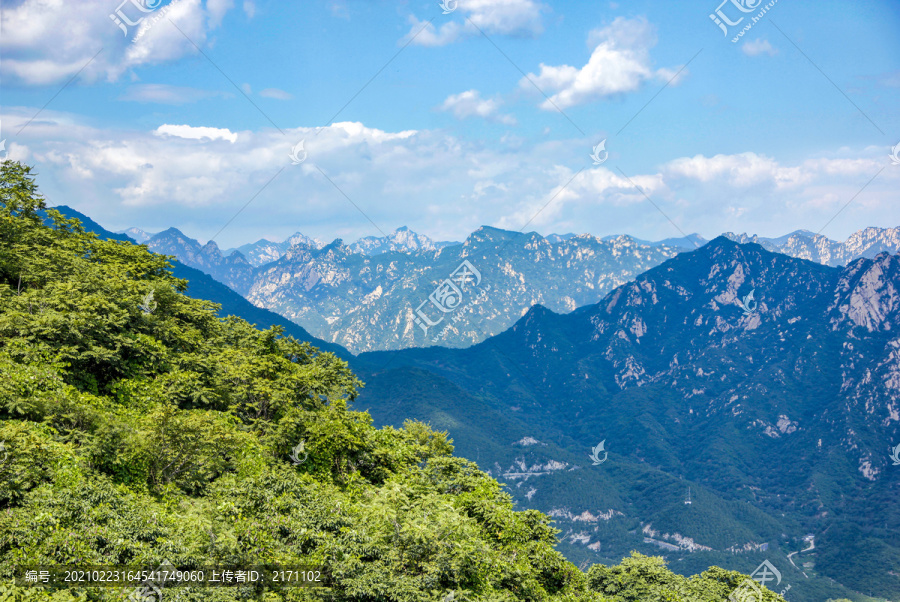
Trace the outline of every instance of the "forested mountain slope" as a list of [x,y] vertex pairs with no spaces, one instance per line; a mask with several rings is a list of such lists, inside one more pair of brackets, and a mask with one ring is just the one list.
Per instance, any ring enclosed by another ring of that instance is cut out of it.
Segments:
[[[0,477],[0,600],[120,600],[130,593],[112,588],[43,592],[39,586],[15,586],[8,580],[25,565],[127,565],[154,568],[165,560],[182,569],[214,565],[321,566],[327,590],[296,589],[266,593],[265,600],[432,601],[442,600],[531,601],[722,600],[744,581],[743,574],[714,567],[690,580],[667,571],[659,559],[635,556],[614,567],[595,566],[584,574],[553,549],[556,539],[549,517],[536,511],[517,511],[499,484],[467,460],[454,456],[446,435],[414,421],[401,428],[372,428],[369,415],[349,409],[361,384],[341,360],[272,329],[260,331],[238,318],[219,318],[215,304],[183,295],[187,283],[172,276],[165,258],[130,243],[98,239],[55,211],[46,211],[53,227],[44,224],[43,206],[28,168],[7,160],[0,177],[0,440],[5,445]],[[165,590],[165,599],[212,600],[262,599],[262,593],[237,588]]]

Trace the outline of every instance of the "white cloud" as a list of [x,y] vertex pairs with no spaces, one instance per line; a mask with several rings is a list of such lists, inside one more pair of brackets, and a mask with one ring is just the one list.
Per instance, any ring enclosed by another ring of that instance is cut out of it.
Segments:
[[409,33],[403,38],[402,42],[405,43],[411,40],[412,44],[429,47],[442,46],[446,45],[458,39],[463,29],[457,22],[453,21],[442,24],[438,29],[430,21],[421,21],[411,15],[408,20],[411,25]]
[[277,88],[267,88],[260,91],[259,95],[263,97],[275,99],[280,100],[290,100],[294,96],[287,92]]
[[733,155],[716,155],[710,158],[700,155],[689,158],[680,158],[668,163],[663,169],[667,174],[696,180],[700,182],[721,182],[733,187],[743,188],[761,184],[769,184],[781,187],[795,186],[808,182],[808,175],[799,167],[782,167],[774,159],[750,152]]
[[515,125],[517,120],[511,115],[499,113],[500,101],[496,99],[485,99],[481,97],[479,91],[473,89],[454,95],[450,95],[439,108],[452,113],[457,119],[463,119],[474,116],[509,125]]
[[251,0],[244,0],[243,5],[243,9],[247,17],[251,19],[255,16],[256,8],[255,3]]
[[352,140],[379,143],[390,141],[403,140],[411,137],[417,134],[417,130],[406,130],[394,133],[387,132],[374,128],[369,128],[358,122],[337,122],[328,127],[321,129],[340,135],[346,140]]
[[459,0],[459,7],[468,14],[468,18],[478,27],[488,33],[497,33],[507,35],[530,37],[538,35],[543,32],[541,16],[543,5],[532,0]]
[[[0,46],[4,59],[0,65],[0,76],[13,78],[27,85],[45,85],[64,82],[81,71],[80,77],[88,82],[103,79],[114,81],[134,67],[168,62],[196,52],[195,48],[169,21],[174,22],[193,42],[202,47],[206,42],[209,32],[219,26],[224,16],[233,6],[233,0],[207,0],[206,6],[199,0],[176,0],[149,12],[132,2],[119,3],[108,0],[24,0],[16,4],[0,8],[3,30]],[[112,19],[110,15],[118,19],[125,31]],[[130,27],[125,19],[137,24]]]
[[789,190],[812,184],[823,178],[837,177],[853,179],[873,175],[881,168],[881,161],[874,157],[813,158],[791,166],[782,165],[773,158],[751,152],[738,154],[708,157],[701,155],[676,159],[663,166],[662,172],[671,178],[681,178],[707,184],[723,185],[733,189],[743,189],[760,186]]
[[742,46],[742,51],[748,56],[754,57],[763,54],[768,54],[769,56],[773,56],[778,53],[778,50],[773,47],[768,40],[760,38],[754,40],[745,42]]
[[206,127],[195,127],[187,125],[176,125],[164,124],[156,129],[155,133],[159,135],[166,135],[189,139],[201,140],[205,139],[212,140],[227,140],[233,143],[237,140],[237,134],[233,133],[229,129]]
[[[98,129],[84,124],[90,120],[48,109],[17,137],[12,135],[36,112],[36,107],[20,107],[0,115],[11,159],[27,159],[40,175],[37,181],[51,204],[68,204],[113,230],[137,225],[153,231],[175,225],[197,239],[209,238],[252,198],[253,202],[216,241],[231,246],[258,239],[275,226],[330,240],[337,236],[349,239],[378,233],[353,203],[386,232],[403,224],[441,240],[461,239],[481,225],[552,232],[587,232],[597,235],[628,233],[647,240],[679,235],[660,210],[686,232],[698,231],[708,238],[726,231],[779,235],[801,228],[817,231],[888,162],[885,148],[846,149],[789,163],[760,153],[682,157],[624,176],[611,165],[593,166],[577,175],[590,145],[585,140],[514,140],[498,145],[463,139],[435,130],[385,131],[357,122],[340,122],[324,128],[304,127],[234,131],[223,128],[168,123],[148,130]],[[825,232],[840,237],[866,225],[900,224],[900,207],[895,203],[900,171],[885,169]],[[289,151],[302,138],[309,158],[300,166],[290,165]]]
[[605,167],[590,169],[577,174],[568,168],[559,166],[554,171],[556,182],[543,196],[501,218],[496,225],[502,228],[517,230],[527,223],[529,229],[547,232],[558,229],[567,215],[572,223],[565,228],[574,228],[581,232],[585,231],[585,219],[595,222],[590,216],[603,208],[629,208],[646,203],[646,197],[634,185],[640,186],[646,194],[651,195],[666,187],[660,174],[646,175],[635,175],[628,179]]
[[459,0],[454,11],[445,17],[452,19],[456,15],[462,16],[462,20],[451,20],[444,23],[437,28],[430,22],[410,16],[409,21],[411,25],[410,32],[404,37],[403,42],[411,40],[413,44],[425,46],[441,46],[454,42],[464,35],[480,35],[479,29],[486,34],[497,34],[518,37],[536,37],[543,32],[542,13],[545,9],[544,5],[533,0]]
[[218,27],[221,23],[226,13],[230,10],[234,8],[234,0],[207,0],[207,9],[209,13],[209,21],[212,28]]
[[[550,66],[541,63],[539,75],[530,74],[519,82],[522,89],[532,89],[532,82],[545,92],[551,94],[550,99],[543,102],[540,107],[548,111],[591,102],[617,94],[636,91],[648,80],[669,81],[677,73],[677,69],[652,70],[649,51],[656,43],[655,29],[644,18],[632,19],[618,17],[609,26],[590,32],[589,43],[595,47],[587,64],[581,68],[566,65]],[[685,69],[679,78],[685,76]]]

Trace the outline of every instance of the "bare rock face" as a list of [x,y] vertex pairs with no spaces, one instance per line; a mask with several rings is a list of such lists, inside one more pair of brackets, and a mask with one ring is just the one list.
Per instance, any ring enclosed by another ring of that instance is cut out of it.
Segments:
[[900,301],[895,278],[898,272],[899,257],[883,254],[871,262],[858,262],[850,266],[850,270],[841,286],[849,292],[845,304],[840,307],[840,311],[855,325],[865,327],[868,331],[881,330],[891,330],[892,326],[896,329],[896,322],[889,319],[896,315]]
[[[415,233],[397,231],[393,240],[417,251],[359,252],[360,243],[348,246],[338,241],[320,249],[294,248],[277,261],[258,268],[246,297],[254,304],[276,312],[304,326],[315,335],[346,347],[353,352],[433,346],[467,347],[508,328],[537,302],[562,313],[597,301],[610,290],[680,252],[678,248],[661,245],[651,246],[625,236],[605,241],[583,234],[553,243],[535,234],[522,234],[481,227],[462,244],[442,247],[424,243]],[[632,326],[639,333],[640,323]]]
[[726,233],[724,236],[736,242],[743,243],[751,242],[759,244],[769,250],[831,266],[847,265],[857,258],[872,258],[883,252],[894,254],[900,252],[900,227],[892,228],[884,228],[868,227],[853,234],[844,242],[834,241],[822,235],[806,231],[800,231],[778,238],[764,238],[754,235]]

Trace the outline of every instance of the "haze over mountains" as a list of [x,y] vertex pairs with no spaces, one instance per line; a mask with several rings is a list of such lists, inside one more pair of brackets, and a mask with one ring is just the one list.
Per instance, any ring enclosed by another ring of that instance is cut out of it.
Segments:
[[[364,237],[349,245],[350,252],[368,255],[376,255],[392,251],[403,252],[434,251],[447,246],[461,244],[456,242],[435,242],[426,236],[415,233],[404,226],[384,237]],[[291,247],[300,245],[315,249],[323,248],[327,243],[315,238],[310,238],[298,232],[281,242],[275,242],[264,239],[232,249],[224,250],[223,255],[228,256],[236,252],[242,253],[250,264],[257,267],[276,260],[285,255]]]
[[762,238],[745,234],[738,235],[730,233],[723,235],[737,242],[754,242],[769,250],[831,266],[845,265],[860,257],[872,258],[880,252],[896,253],[900,247],[900,228],[883,228],[869,227],[852,234],[846,241],[838,242],[805,230],[801,230],[775,239]]
[[[610,290],[679,253],[693,249],[708,242],[697,234],[653,242],[622,235],[599,238],[586,234],[550,235],[546,237],[482,227],[461,243],[437,242],[403,227],[385,237],[367,237],[348,245],[339,239],[327,244],[297,232],[282,243],[263,240],[223,252],[212,241],[203,245],[173,228],[149,236],[144,242],[152,251],[169,254],[227,285],[259,307],[269,309],[297,323],[317,337],[344,346],[353,353],[434,345],[463,348],[506,330],[533,305],[540,304],[560,314],[600,300]],[[866,228],[842,242],[801,230],[775,239],[729,233],[723,236],[739,242],[756,242],[770,250],[834,266],[843,265],[856,258],[900,250],[900,228]],[[450,276],[467,260],[478,277],[472,298]],[[438,303],[435,293],[451,293],[448,304]],[[136,241],[148,233],[131,228]]]
[[[757,244],[738,244],[721,237],[695,251],[679,254],[609,293],[599,302],[562,315],[536,305],[510,329],[468,349],[431,348],[361,354],[351,364],[367,384],[357,403],[383,425],[411,415],[451,432],[459,449],[506,482],[520,507],[537,508],[555,517],[570,558],[614,559],[631,549],[665,554],[676,570],[689,572],[709,563],[749,570],[769,558],[791,586],[790,601],[848,597],[828,584],[828,578],[862,593],[900,596],[900,506],[900,467],[892,464],[890,453],[900,440],[900,258],[886,253],[836,268],[769,252]],[[600,441],[606,445],[598,466],[588,455]],[[685,503],[688,486],[692,491],[692,504]]]

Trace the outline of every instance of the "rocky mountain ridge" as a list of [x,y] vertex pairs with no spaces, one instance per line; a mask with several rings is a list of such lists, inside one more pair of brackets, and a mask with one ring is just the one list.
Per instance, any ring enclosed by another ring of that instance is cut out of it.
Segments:
[[[435,345],[458,347],[472,345],[513,325],[533,304],[541,304],[556,312],[567,312],[598,301],[611,289],[676,255],[707,243],[699,234],[658,242],[641,241],[628,236],[555,235],[521,234],[483,226],[460,244],[437,243],[404,227],[387,237],[363,239],[348,245],[339,239],[327,245],[298,233],[281,244],[262,240],[224,255],[213,242],[203,245],[173,228],[154,235],[145,242],[153,251],[175,255],[182,262],[205,272],[261,307],[281,314],[321,338],[341,345],[354,352]],[[803,230],[776,239],[728,233],[723,236],[738,242],[757,242],[769,250],[830,265],[844,265],[857,257],[871,257],[881,251],[900,251],[900,229],[866,228],[841,243]],[[457,283],[451,276],[467,260],[471,266],[473,298],[464,290],[470,283]]]
[[317,239],[308,237],[298,232],[281,242],[274,242],[263,238],[256,242],[243,245],[237,248],[224,251],[225,256],[238,252],[244,255],[252,266],[257,267],[275,261],[281,257],[292,247],[296,245],[302,245],[317,249],[327,244]]
[[754,242],[769,250],[831,266],[845,265],[860,257],[871,258],[881,252],[896,253],[900,250],[900,228],[885,228],[869,227],[854,233],[846,240],[842,242],[832,240],[822,235],[802,230],[776,239],[762,238],[755,235],[725,233],[726,237],[739,243]]
[[355,351],[435,345],[465,347],[507,328],[537,302],[564,313],[600,298],[605,292],[679,252],[674,248],[639,245],[627,236],[604,242],[586,234],[553,244],[537,234],[520,234],[484,227],[472,234],[463,244],[415,253],[390,252],[372,256],[355,253],[339,240],[318,250],[294,246],[284,257],[259,269],[246,296],[252,303],[284,315],[317,335]]
[[443,241],[434,241],[428,237],[414,232],[408,228],[404,226],[383,237],[376,237],[372,236],[361,238],[348,246],[351,252],[369,255],[376,255],[389,252],[401,252],[414,253],[422,251],[435,251],[448,246],[459,245],[459,242]]

